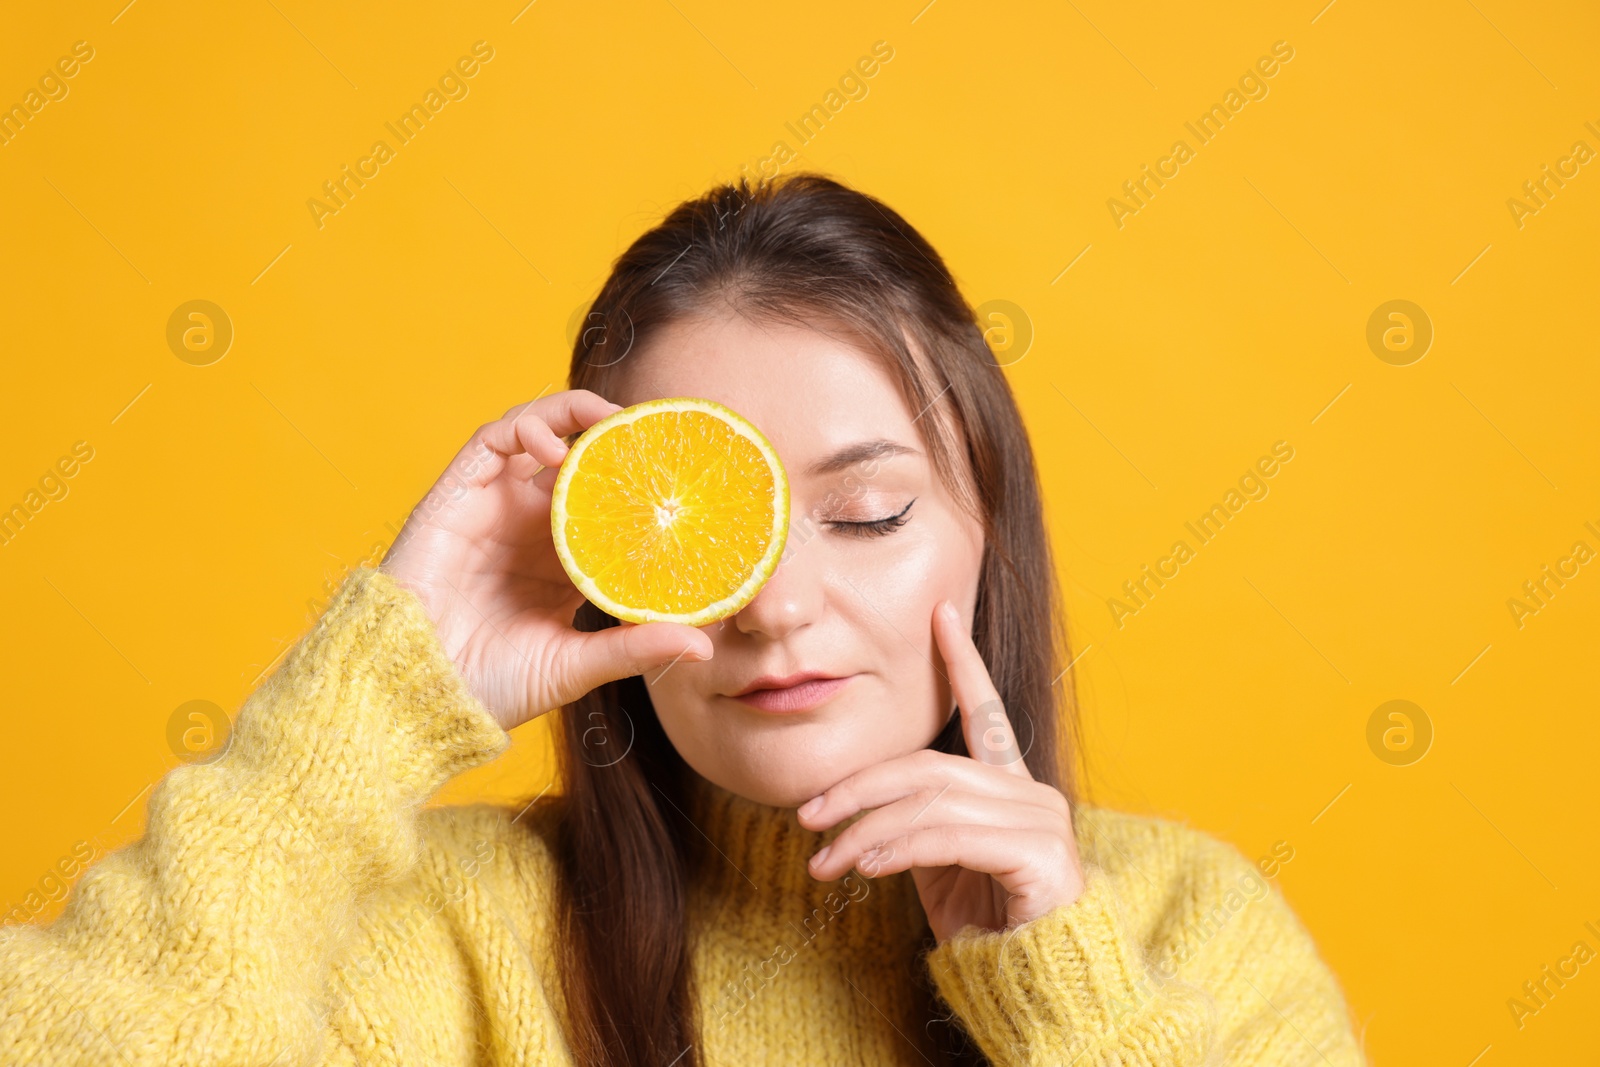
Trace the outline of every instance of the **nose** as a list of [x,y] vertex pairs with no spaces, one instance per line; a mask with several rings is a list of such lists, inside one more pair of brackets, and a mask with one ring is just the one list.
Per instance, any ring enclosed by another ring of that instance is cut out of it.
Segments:
[[820,553],[806,551],[791,525],[786,550],[775,571],[754,599],[736,614],[732,621],[739,632],[778,640],[817,620],[823,610],[824,596],[822,576],[816,569]]

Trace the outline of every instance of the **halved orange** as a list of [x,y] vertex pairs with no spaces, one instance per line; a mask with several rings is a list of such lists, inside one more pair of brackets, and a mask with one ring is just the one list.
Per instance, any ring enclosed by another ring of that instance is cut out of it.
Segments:
[[590,426],[575,442],[560,465],[551,504],[553,541],[563,567],[585,597],[609,614],[628,622],[664,621],[703,626],[729,616],[751,601],[775,570],[786,541],[790,504],[787,477],[774,447],[751,422],[725,406],[703,398],[677,397],[644,402],[619,411]]

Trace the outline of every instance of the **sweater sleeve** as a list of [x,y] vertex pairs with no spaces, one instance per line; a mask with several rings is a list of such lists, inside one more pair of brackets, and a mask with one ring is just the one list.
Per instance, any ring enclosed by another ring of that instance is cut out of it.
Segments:
[[402,879],[418,862],[420,805],[448,778],[501,752],[510,738],[468,688],[443,649],[419,599],[380,570],[363,566],[349,575],[316,625],[298,641],[282,665],[242,705],[223,756],[170,771],[151,793],[145,835],[85,872],[60,918],[47,927],[13,926],[0,931],[0,1063],[278,1065],[361,1061],[354,1052],[330,1047],[339,1040],[325,1022],[334,1010],[333,965],[375,892]]
[[[1085,864],[1085,888],[1077,900],[1005,932],[967,928],[929,952],[928,965],[939,992],[995,1067],[1046,1065],[1184,1067],[1205,1063],[1242,1067],[1366,1067],[1342,994],[1306,931],[1277,890],[1233,846],[1209,839],[1194,854],[1192,869],[1179,875],[1137,926],[1152,931],[1147,939],[1135,935],[1125,896],[1116,879],[1095,863]],[[1138,892],[1154,888],[1140,880]]]

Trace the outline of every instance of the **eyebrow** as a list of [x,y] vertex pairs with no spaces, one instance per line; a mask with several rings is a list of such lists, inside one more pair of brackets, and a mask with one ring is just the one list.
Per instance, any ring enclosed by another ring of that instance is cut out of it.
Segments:
[[828,456],[811,464],[805,471],[808,476],[818,476],[837,472],[864,461],[903,455],[921,455],[917,450],[886,439],[879,439],[847,445]]

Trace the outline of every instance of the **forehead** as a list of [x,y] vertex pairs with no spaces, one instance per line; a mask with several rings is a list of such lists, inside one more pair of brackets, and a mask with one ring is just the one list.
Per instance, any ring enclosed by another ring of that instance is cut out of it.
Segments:
[[886,438],[919,449],[922,441],[896,382],[879,360],[840,337],[791,325],[755,323],[732,312],[724,316],[678,321],[658,331],[629,353],[621,382],[606,399],[625,405],[671,396],[699,396],[722,403],[750,419],[771,440],[792,477],[817,458],[864,439]]

